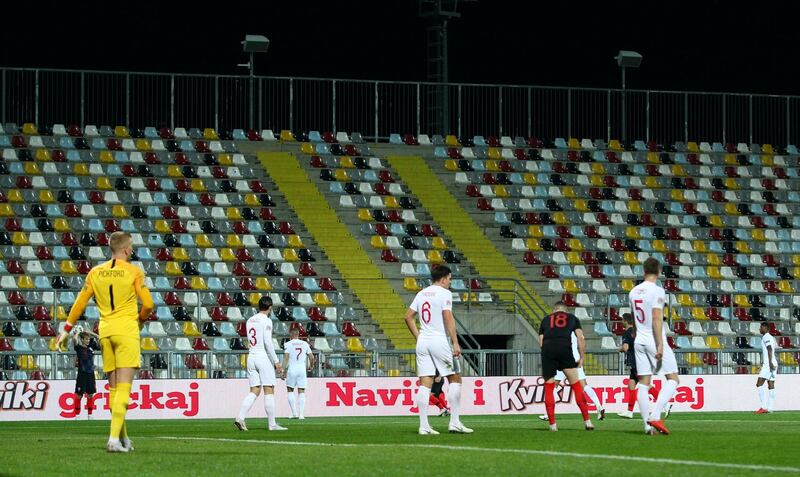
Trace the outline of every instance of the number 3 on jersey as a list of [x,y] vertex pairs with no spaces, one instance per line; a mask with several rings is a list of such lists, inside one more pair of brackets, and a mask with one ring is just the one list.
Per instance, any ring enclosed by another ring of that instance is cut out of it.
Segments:
[[644,310],[640,306],[644,301],[645,300],[638,299],[633,301],[636,314],[636,318],[639,323],[644,323],[646,318]]
[[432,317],[431,314],[431,310],[430,312],[431,304],[427,301],[422,304],[420,315],[423,322],[427,324],[430,323]]
[[255,328],[250,328],[249,333],[250,334],[249,343],[252,347],[257,345],[257,332]]

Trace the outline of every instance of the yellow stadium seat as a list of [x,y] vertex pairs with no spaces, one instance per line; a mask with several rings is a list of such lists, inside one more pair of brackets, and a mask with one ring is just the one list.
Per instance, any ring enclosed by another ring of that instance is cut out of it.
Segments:
[[315,293],[313,299],[314,297],[314,303],[319,306],[330,306],[333,304],[326,294],[324,293]]
[[568,246],[572,251],[579,252],[583,251],[584,249],[583,243],[578,239],[576,238],[572,238],[568,240]]
[[794,293],[795,291],[788,280],[782,280],[778,282],[778,290],[784,293]]
[[447,159],[445,162],[445,169],[452,172],[456,172],[460,171],[460,169],[456,161],[452,159]]
[[85,176],[89,175],[89,172],[88,165],[83,163],[78,163],[73,166],[73,171],[74,175]]
[[234,221],[243,219],[239,208],[237,207],[229,207],[227,208],[226,209],[226,219]]
[[222,261],[231,262],[239,261],[235,254],[231,248],[223,248],[219,250],[219,254]]
[[248,299],[251,305],[255,307],[257,307],[259,301],[263,294],[255,292],[257,293],[250,293]]
[[762,166],[769,167],[773,167],[774,165],[774,159],[772,155],[766,155],[761,158]]
[[606,172],[605,168],[603,164],[598,162],[596,162],[591,164],[591,170],[592,174],[601,175],[605,174]]
[[342,169],[336,169],[334,172],[334,177],[337,181],[342,182],[349,182],[351,179],[349,174],[346,170]]
[[652,246],[655,252],[665,253],[669,251],[665,244],[663,240],[659,239],[656,239],[652,241]]
[[750,254],[753,252],[752,251],[748,243],[744,241],[738,241],[735,243],[735,247],[738,252],[744,254]]
[[734,302],[735,306],[749,308],[751,305],[747,299],[746,295],[734,295]]
[[111,151],[101,151],[100,156],[100,162],[103,163],[115,163],[114,157]]
[[680,202],[684,201],[684,195],[682,190],[677,189],[673,189],[670,194],[671,198],[673,201]]
[[126,126],[116,126],[114,132],[115,136],[118,138],[129,138],[130,136],[128,129]]
[[630,292],[630,291],[634,286],[634,284],[632,280],[628,279],[623,279],[620,284],[620,285],[625,292]]
[[590,184],[593,186],[598,187],[602,187],[604,186],[603,177],[598,175],[592,175],[588,178],[590,179]]
[[363,208],[358,210],[358,215],[357,213],[358,218],[362,221],[368,222],[372,221],[373,218],[371,214],[369,209],[363,209]]
[[707,249],[706,242],[701,240],[694,240],[696,241],[692,241],[692,245],[695,252],[698,253],[702,253],[707,251]]
[[[500,160],[502,157],[500,149],[491,147],[488,151],[488,158],[490,159],[485,162],[486,169],[494,172],[499,171],[499,167],[495,161]],[[493,162],[493,164],[489,165],[489,162]]]
[[528,233],[530,237],[535,238],[543,238],[544,236],[543,232],[540,226],[536,225],[532,225],[528,226]]
[[724,157],[724,164],[727,165],[738,165],[738,162],[735,155],[733,154],[725,154]]
[[177,247],[172,250],[172,255],[174,260],[180,262],[185,262],[191,260],[186,249],[182,247]]
[[243,246],[242,240],[241,239],[239,235],[234,234],[230,234],[226,236],[226,245],[229,247],[235,248],[239,248]]
[[724,182],[725,187],[726,187],[730,190],[736,190],[740,189],[740,188],[735,178],[726,178]]
[[46,204],[54,203],[56,202],[56,198],[54,196],[52,191],[48,189],[44,190],[39,191],[39,201],[42,203],[48,203]]
[[525,173],[523,176],[523,180],[526,185],[536,185],[539,183],[538,182],[534,174],[530,173]]
[[282,254],[284,261],[291,262],[295,262],[299,261],[299,257],[296,250],[291,248],[288,248],[284,249]]
[[312,143],[302,143],[300,147],[300,149],[301,153],[311,155],[315,153],[315,149]]
[[578,265],[583,263],[580,257],[580,256],[579,252],[575,251],[569,251],[571,252],[567,252],[566,258],[569,264],[572,265]]
[[646,156],[646,159],[648,163],[653,164],[660,164],[660,160],[657,152],[648,152]]
[[447,146],[456,147],[460,147],[461,145],[455,135],[447,135],[445,139],[445,143]]
[[387,196],[383,198],[385,207],[388,208],[392,209],[396,209],[400,208],[400,206],[398,202],[396,197],[392,196]]
[[37,149],[35,159],[38,161],[43,162],[47,162],[51,161],[51,158],[50,151],[46,149]]
[[191,180],[190,184],[190,188],[191,188],[193,192],[203,192],[207,191],[205,184],[202,179],[196,178]]
[[244,369],[247,367],[247,360],[248,354],[241,354],[239,359],[241,368]]
[[784,366],[790,366],[795,367],[796,363],[792,356],[792,353],[786,352],[779,352],[778,355],[779,363]]
[[677,297],[677,303],[682,306],[688,307],[692,307],[696,305],[695,304],[690,295],[686,294],[678,294]]
[[660,189],[661,187],[657,180],[657,178],[652,176],[649,176],[645,178],[645,186],[646,188],[655,189]]
[[33,279],[29,276],[20,276],[17,281],[17,284],[18,288],[23,289],[31,289],[35,288],[35,285]]
[[152,337],[145,337],[141,339],[141,350],[146,351],[158,351],[159,349],[155,341]]
[[720,270],[717,266],[710,266],[710,265],[706,267],[706,273],[708,277],[716,280],[721,280],[722,278]]
[[257,277],[256,280],[255,285],[256,289],[265,291],[269,291],[273,289],[272,288],[271,284],[266,277]]
[[534,251],[542,251],[542,249],[540,245],[538,240],[534,239],[526,239],[525,243],[526,247],[527,250]]
[[793,267],[792,270],[792,275],[795,277],[800,277],[800,267]]
[[190,321],[183,323],[183,332],[185,336],[192,337],[196,337],[201,336],[200,330],[198,328],[195,322]]
[[62,218],[58,218],[53,221],[54,231],[61,233],[70,232],[71,230],[69,223],[66,219]]
[[552,218],[555,223],[559,225],[564,225],[568,224],[568,220],[564,212],[559,211],[552,213]]
[[151,145],[149,141],[149,140],[142,138],[136,140],[135,146],[138,151],[146,152],[151,150]]
[[218,156],[218,161],[220,165],[225,166],[231,166],[233,165],[233,161],[231,155],[228,153],[223,153]]
[[565,279],[567,280],[563,280],[562,285],[566,293],[577,293],[581,292],[581,290],[578,286],[575,280],[571,279]]
[[204,139],[211,141],[212,140],[218,140],[219,138],[218,134],[214,128],[205,128],[203,132],[203,135]]
[[726,203],[724,207],[724,211],[726,215],[734,216],[738,216],[739,214],[736,204],[732,203]]
[[13,217],[16,215],[13,210],[11,206],[7,204],[0,203],[0,217]]
[[625,234],[627,238],[631,239],[635,239],[637,240],[641,238],[638,227],[633,226],[629,226],[625,228]]
[[199,369],[194,372],[194,377],[191,379],[208,379],[208,371],[204,369]]
[[362,344],[360,339],[356,337],[351,337],[347,339],[347,347],[348,351],[353,352],[362,353],[366,351]]
[[349,169],[355,168],[355,166],[352,157],[348,156],[341,156],[339,162],[339,167]]
[[690,152],[695,153],[700,152],[699,147],[697,143],[693,141],[689,141],[687,144],[687,148],[688,152]]
[[500,198],[505,198],[509,197],[509,193],[505,186],[501,185],[497,185],[493,188],[496,196]]
[[163,219],[159,219],[154,222],[154,228],[156,232],[161,233],[171,233],[171,230],[168,223],[164,220]]
[[573,204],[576,211],[581,212],[588,212],[589,210],[587,201],[584,199],[576,199]]
[[15,203],[20,203],[25,202],[25,200],[20,190],[16,189],[11,189],[13,190],[8,191],[7,196],[8,202]]
[[793,254],[791,260],[793,265],[800,266],[800,255],[796,254]]
[[38,131],[36,127],[33,123],[23,123],[22,133],[26,135],[38,135]]
[[708,320],[708,318],[705,314],[703,308],[699,307],[693,307],[692,310],[692,318],[696,320]]
[[290,247],[295,248],[305,248],[305,246],[301,238],[297,235],[290,235],[287,242]]
[[631,265],[638,265],[639,261],[637,256],[635,252],[631,251],[626,251],[625,253],[624,251],[623,259],[626,264]]
[[387,376],[390,377],[399,377],[401,374],[399,369],[389,369],[387,372]]
[[713,266],[721,266],[722,262],[720,258],[717,254],[713,253],[709,253],[707,254],[706,255],[706,263]]
[[442,255],[440,251],[436,250],[429,250],[427,256],[430,263],[435,264],[440,264],[444,263],[444,260]]
[[179,265],[177,262],[172,261],[166,263],[165,269],[165,273],[170,276],[182,276],[183,274]]
[[68,314],[64,305],[57,305],[55,311],[55,315],[57,320],[60,321],[66,321],[68,317]]
[[762,153],[765,154],[773,154],[774,152],[773,146],[770,144],[763,144],[762,147]]
[[766,241],[765,233],[763,229],[753,229],[751,232],[751,237],[753,240],[760,241]]
[[616,139],[613,139],[609,141],[609,145],[608,146],[610,150],[615,151],[622,151],[624,150],[621,145],[620,141]]
[[62,274],[73,275],[78,273],[77,269],[73,261],[69,260],[63,260],[60,265],[60,270]]
[[289,141],[293,142],[296,141],[294,137],[294,136],[290,130],[281,130],[279,138],[282,141]]
[[97,180],[96,185],[97,189],[102,190],[114,190],[114,189],[109,178],[105,177],[99,177]]
[[433,238],[431,243],[433,248],[439,250],[447,250],[447,245],[442,237],[438,236]]
[[20,246],[29,245],[29,241],[27,235],[21,231],[16,231],[18,232],[13,232],[12,237],[12,241],[13,245]]
[[573,149],[581,149],[580,141],[577,138],[571,137],[568,140],[567,144],[568,148]]
[[112,206],[112,213],[113,217],[118,218],[127,218],[129,215],[124,205],[119,204]]
[[413,277],[405,277],[404,279],[403,286],[405,290],[410,291],[419,291],[421,288],[417,282]]
[[708,347],[712,349],[719,349],[723,348],[723,347],[717,336],[708,336],[705,340]]
[[191,288],[195,290],[207,290],[208,288],[206,283],[203,277],[195,276],[193,276],[191,282]]
[[692,366],[703,366],[704,364],[702,360],[702,359],[698,353],[688,353],[687,356],[687,363]]
[[20,369],[28,371],[37,369],[36,362],[33,356],[29,355],[22,355],[18,357],[17,363]]
[[180,166],[176,165],[169,165],[167,168],[167,174],[169,177],[178,178],[182,178],[183,176]]
[[251,206],[260,206],[260,202],[258,198],[255,194],[251,193],[247,193],[246,195],[245,193],[244,201],[246,205]]
[[[57,347],[57,339],[58,338],[54,337],[49,339],[48,346],[49,350],[53,352],[59,351]],[[62,351],[66,351],[65,347]]]

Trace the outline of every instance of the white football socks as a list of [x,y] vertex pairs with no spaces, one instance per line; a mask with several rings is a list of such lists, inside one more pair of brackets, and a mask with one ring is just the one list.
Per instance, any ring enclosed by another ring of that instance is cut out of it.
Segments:
[[298,413],[296,409],[296,402],[295,393],[291,391],[289,392],[288,393],[288,401],[291,411],[292,416],[298,416]]
[[239,414],[238,419],[240,421],[244,421],[248,412],[251,408],[257,398],[257,395],[251,392],[245,397],[241,405]]
[[650,410],[651,404],[649,398],[649,393],[650,385],[645,385],[641,384],[638,384],[637,399],[639,405],[640,413],[644,422],[646,432],[650,427],[647,421],[649,420]]
[[767,409],[767,389],[766,385],[762,385],[757,388],[758,390],[759,399],[761,404],[760,407],[763,409]]
[[428,412],[429,400],[431,392],[431,389],[420,385],[416,398],[416,402],[418,409],[420,421],[420,428],[426,429],[430,427],[428,419]]
[[300,417],[304,417],[304,411],[306,400],[305,394],[304,392],[300,392],[298,398],[298,405],[299,403],[298,412]]
[[583,387],[584,393],[595,406],[598,409],[602,409],[603,407],[595,391],[592,386],[587,385]]
[[769,389],[766,409],[771,412],[772,412],[773,408],[773,405],[775,397],[775,389],[773,388],[774,389]]
[[447,399],[450,406],[450,424],[460,424],[460,410],[461,388],[461,383],[450,383],[448,387]]
[[268,418],[268,423],[270,427],[276,425],[275,418],[275,401],[274,394],[265,394],[264,405],[265,410]]
[[655,406],[651,413],[650,420],[654,420],[656,421],[661,419],[661,414],[663,410],[674,396],[678,385],[678,381],[667,379],[664,383]]

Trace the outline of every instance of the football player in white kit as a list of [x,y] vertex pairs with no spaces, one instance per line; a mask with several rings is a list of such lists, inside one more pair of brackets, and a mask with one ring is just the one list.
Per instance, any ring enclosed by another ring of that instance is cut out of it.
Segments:
[[[308,358],[308,366],[314,366],[314,356],[308,343],[299,339],[299,329],[293,328],[290,332],[291,339],[284,344],[284,360],[283,365],[286,371],[286,384],[288,393],[288,400],[292,414],[292,418],[305,419],[304,415],[305,401],[305,389],[307,385],[307,356]],[[296,399],[294,389],[298,389],[298,395]]]
[[[428,420],[429,399],[434,377],[437,371],[448,380],[447,398],[451,406],[451,412],[448,430],[452,433],[472,433],[473,430],[463,425],[460,420],[461,379],[458,358],[461,354],[452,313],[452,294],[449,289],[451,278],[451,270],[445,266],[437,266],[431,272],[433,284],[417,293],[405,316],[406,324],[416,340],[416,364],[420,385],[416,398],[420,421],[419,435],[435,435],[440,433],[430,427]],[[415,318],[416,314],[420,314],[420,330],[417,329]]]
[[239,415],[235,420],[235,426],[242,431],[247,431],[245,420],[247,414],[263,388],[264,392],[264,405],[268,420],[268,430],[273,431],[284,431],[288,429],[277,424],[275,420],[276,412],[274,394],[274,387],[276,383],[276,367],[279,374],[283,369],[276,355],[272,339],[272,322],[270,318],[272,307],[272,299],[267,296],[262,296],[258,303],[259,312],[246,321],[246,339],[249,345],[249,353],[247,359],[247,370],[250,387],[250,392],[242,402]]
[[[777,374],[777,347],[773,336],[769,333],[770,329],[770,322],[761,322],[759,330],[762,336],[762,366],[756,384],[758,391],[761,407],[754,413],[759,414],[771,413],[773,409],[773,404],[775,396],[775,378]],[[767,381],[769,391],[765,390],[763,385]]]
[[[583,386],[583,390],[587,398],[593,402],[597,409],[598,420],[604,420],[605,410],[597,395],[595,390],[587,384],[586,377],[583,366],[577,368],[578,379]],[[576,335],[572,332],[571,338],[572,353],[578,363],[581,358],[578,348],[578,340]],[[566,382],[567,379],[563,371],[559,370],[555,376],[555,384],[556,388],[562,382]],[[553,312],[567,312],[567,306],[563,302],[559,301],[554,305]],[[540,420],[546,421],[549,419],[547,414],[539,415]]]
[[[663,309],[665,302],[665,290],[655,283],[660,273],[660,264],[655,258],[651,257],[644,261],[644,281],[632,289],[629,295],[629,302],[635,319],[636,333],[634,344],[636,366],[639,377],[637,398],[647,434],[654,434],[653,428],[664,434],[670,434],[661,419],[661,413],[675,394],[679,382],[677,362],[675,356],[666,339],[666,333],[663,328]],[[664,375],[666,380],[652,411],[648,395],[654,373]]]

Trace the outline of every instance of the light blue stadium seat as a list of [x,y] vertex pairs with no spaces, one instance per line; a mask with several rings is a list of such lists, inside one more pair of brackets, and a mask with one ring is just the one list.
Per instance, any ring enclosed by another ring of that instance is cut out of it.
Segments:
[[532,201],[532,207],[534,211],[546,211],[548,210],[544,199],[537,198]]
[[345,193],[341,182],[331,182],[329,185],[329,191],[332,193],[339,194],[343,194]]
[[506,214],[507,213],[501,212],[495,212],[495,222],[502,225],[506,225],[511,223]]
[[220,291],[225,289],[221,281],[218,277],[210,277],[207,282],[207,285],[210,290]]
[[13,175],[25,175],[24,165],[23,162],[18,162],[14,161],[16,162],[10,162],[8,166],[9,173]]
[[755,337],[751,337],[750,339],[750,343],[753,348],[759,350],[762,348],[762,338],[759,336]]
[[317,143],[322,142],[323,142],[323,139],[319,131],[310,131],[308,137],[309,137],[309,141]]
[[159,206],[168,205],[169,201],[167,196],[165,192],[156,192],[152,194],[153,205],[154,204],[155,204]]
[[132,219],[124,219],[120,221],[120,228],[125,232],[131,233],[135,233],[139,230],[135,224]]
[[389,140],[390,144],[400,145],[404,144],[400,135],[395,133],[394,134],[390,134],[390,136]]
[[69,155],[69,152],[79,152],[74,149],[74,145],[73,141],[71,137],[66,136],[60,138],[58,142],[60,149],[69,149],[67,157],[69,161],[76,161],[72,158],[76,157],[74,155],[72,156]]
[[471,162],[471,166],[474,170],[476,172],[485,172],[486,170],[485,164],[483,160],[476,159]]
[[647,146],[645,142],[641,140],[636,140],[634,143],[634,147],[636,151],[646,151],[648,150]]
[[679,280],[678,284],[678,288],[683,291],[691,291],[692,289],[690,282],[689,283],[689,280],[682,279],[684,280]]
[[53,247],[52,252],[54,259],[59,260],[65,260],[70,259],[68,251],[65,246],[61,246],[57,246]]
[[156,316],[159,321],[173,321],[172,313],[168,307],[163,306],[157,308],[156,312]]
[[308,321],[310,320],[307,313],[306,309],[302,307],[294,307],[292,310],[292,316],[295,322],[296,321]]
[[325,322],[322,327],[322,332],[327,336],[338,336],[341,334],[337,328],[336,327],[335,323],[331,322]]
[[224,336],[236,336],[237,332],[233,324],[229,322],[222,322],[219,327],[220,333]]
[[365,170],[364,172],[363,170],[362,180],[366,182],[379,182],[379,178],[374,170]]
[[160,276],[155,278],[154,284],[154,288],[160,290],[170,290],[173,288],[167,278],[163,276]]
[[561,149],[567,149],[568,147],[567,143],[565,139],[560,137],[555,139],[554,144],[556,148]]
[[317,143],[315,146],[315,152],[318,154],[323,155],[327,155],[331,153],[329,144],[324,143]]
[[42,290],[46,290],[51,289],[51,285],[49,280],[47,276],[37,276],[34,281],[34,282],[36,289]]
[[724,253],[722,246],[722,244],[718,241],[711,241],[708,243],[709,247],[709,251],[717,253]]
[[159,139],[160,137],[158,132],[154,127],[150,126],[149,126],[145,128],[144,133],[145,137],[149,139]]
[[577,225],[572,225],[569,230],[572,235],[577,238],[585,238],[585,234],[583,229],[581,226]]
[[316,279],[312,277],[307,277],[303,279],[303,286],[307,291],[312,292],[320,291],[321,290]]
[[725,152],[724,148],[722,144],[718,142],[714,142],[713,144],[712,142],[712,151],[714,152],[723,153]]
[[[19,327],[19,331],[23,337],[34,337],[38,336],[38,332],[37,332],[33,322],[29,321],[21,321]],[[16,349],[19,350],[19,348]]]
[[192,192],[189,192],[184,194],[184,200],[187,206],[196,206],[200,205],[200,202],[196,193]]
[[203,276],[209,276],[214,275],[214,273],[212,265],[208,262],[200,262],[198,265],[198,273]]
[[434,157],[439,158],[448,158],[447,152],[446,148],[442,147],[435,147],[434,150]]
[[787,146],[786,150],[788,154],[793,155],[797,155],[799,154],[798,150],[796,146],[791,144]]
[[676,343],[679,348],[690,349],[692,348],[691,343],[689,337],[685,336],[677,336],[676,339]]
[[106,145],[105,141],[101,138],[94,138],[91,143],[90,147],[94,150],[101,150],[106,149]]
[[467,287],[463,279],[453,279],[451,283],[451,290],[458,291],[467,291]]
[[560,277],[560,278],[564,279],[565,278],[573,278],[574,276],[571,265],[560,265],[558,269],[558,273]]
[[473,139],[473,143],[474,145],[479,147],[483,147],[487,146],[487,144],[484,137],[482,136],[474,136]]
[[155,306],[163,306],[164,304],[162,293],[157,291],[151,291],[151,295]]
[[514,172],[516,173],[511,173],[510,177],[510,181],[514,184],[516,185],[520,185],[524,184],[524,180],[523,176],[519,173]]
[[234,129],[232,133],[232,136],[234,140],[241,141],[247,140],[247,137],[245,133],[242,129]]
[[26,232],[33,232],[38,231],[38,228],[34,219],[30,218],[24,218],[21,223],[22,230]]
[[612,334],[608,329],[606,323],[601,321],[599,321],[594,323],[594,328],[593,328],[596,335],[603,337],[608,336],[612,336]]
[[129,158],[128,153],[124,151],[116,151],[114,155],[114,159],[118,164],[122,163],[122,164],[131,162]]
[[51,204],[47,206],[46,212],[49,217],[52,218],[62,217],[63,215],[58,205],[54,204]]
[[223,338],[214,338],[212,346],[212,349],[216,351],[229,351],[230,349],[229,345],[227,340]]
[[618,276],[618,274],[614,266],[612,265],[603,265],[601,272],[608,278],[614,278]]
[[431,272],[430,267],[427,263],[420,263],[416,265],[416,271],[419,276],[430,276]]
[[172,192],[177,190],[173,180],[170,178],[163,178],[160,183],[162,191],[167,192]]

